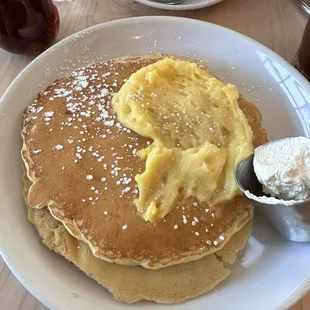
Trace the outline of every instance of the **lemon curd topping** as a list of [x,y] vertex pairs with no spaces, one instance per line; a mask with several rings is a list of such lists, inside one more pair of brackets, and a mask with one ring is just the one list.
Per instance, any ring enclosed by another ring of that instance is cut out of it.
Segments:
[[145,220],[154,222],[166,216],[175,206],[175,202],[181,198],[193,197],[199,201],[214,204],[233,198],[239,193],[234,178],[234,170],[236,165],[253,152],[252,131],[245,116],[238,105],[239,94],[235,86],[224,83],[194,63],[166,58],[143,68],[134,73],[113,97],[112,104],[119,120],[122,124],[142,136],[150,138],[153,142],[147,147],[138,151],[138,155],[145,163],[145,171],[135,177],[139,191],[139,195],[135,202],[138,211]]

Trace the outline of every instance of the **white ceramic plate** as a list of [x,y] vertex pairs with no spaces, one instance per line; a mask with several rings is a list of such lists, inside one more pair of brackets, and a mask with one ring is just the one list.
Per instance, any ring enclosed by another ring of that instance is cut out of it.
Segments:
[[135,1],[148,6],[160,9],[173,10],[192,10],[207,7],[218,3],[222,1],[223,0],[184,0],[181,4],[175,5],[171,5],[163,3],[156,2],[151,0],[135,0]]
[[[68,74],[74,69],[95,61],[127,55],[140,55],[151,52],[164,51],[208,60],[210,70],[219,77],[235,84],[246,97],[256,103],[262,113],[265,126],[271,139],[297,135],[310,136],[310,85],[299,73],[280,57],[262,45],[240,34],[213,24],[193,20],[171,17],[143,17],[115,21],[93,27],[63,40],[38,57],[21,73],[7,90],[0,103],[0,166],[0,252],[14,273],[27,289],[51,309],[85,309],[89,310],[106,309],[165,309],[169,307],[145,302],[135,305],[127,305],[114,301],[107,291],[63,259],[42,246],[35,230],[27,220],[25,207],[22,199],[21,162],[20,155],[21,143],[20,132],[22,121],[22,110],[34,100],[38,91],[44,89],[58,77]],[[260,215],[256,215],[253,234],[245,251],[243,260],[235,264],[231,277],[215,291],[209,294],[177,306],[172,306],[168,308],[187,309],[202,309],[223,310],[268,310],[287,308],[305,293],[310,283],[310,244],[301,244],[284,241],[270,227],[267,221]]]

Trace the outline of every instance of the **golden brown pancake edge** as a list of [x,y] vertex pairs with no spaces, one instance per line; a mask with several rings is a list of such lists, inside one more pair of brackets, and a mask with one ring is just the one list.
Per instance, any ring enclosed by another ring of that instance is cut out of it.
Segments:
[[[157,270],[146,269],[140,266],[128,266],[109,263],[95,257],[87,244],[74,238],[65,228],[62,223],[58,221],[49,213],[48,208],[36,209],[28,207],[28,217],[37,230],[41,238],[44,245],[51,250],[62,256],[72,263],[87,275],[91,277],[104,287],[108,289],[115,299],[127,303],[133,303],[143,300],[154,301],[158,303],[164,303],[171,304],[180,303],[207,293],[212,290],[228,277],[230,273],[230,266],[235,262],[237,253],[244,248],[251,234],[252,222],[248,223],[239,231],[235,234],[222,250],[196,261],[177,265]],[[31,183],[24,173],[24,195],[26,200],[30,184]]]

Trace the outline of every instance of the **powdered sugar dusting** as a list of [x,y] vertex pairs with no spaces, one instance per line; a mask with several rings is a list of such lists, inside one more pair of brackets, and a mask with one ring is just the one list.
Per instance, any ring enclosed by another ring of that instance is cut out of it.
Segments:
[[53,150],[58,150],[56,151],[61,150],[63,149],[63,145],[59,144],[55,146],[54,145]]
[[[133,201],[139,194],[135,179],[136,172],[128,162],[137,161],[137,151],[144,147],[135,133],[120,124],[115,115],[111,106],[111,100],[114,94],[125,81],[119,81],[117,73],[112,63],[106,62],[75,70],[70,77],[62,80],[56,81],[53,86],[40,93],[40,98],[44,100],[44,107],[37,99],[29,109],[30,113],[29,121],[41,121],[47,128],[43,129],[54,143],[49,146],[56,152],[52,153],[60,162],[63,156],[70,159],[65,168],[61,163],[58,170],[64,175],[70,175],[70,167],[79,167],[78,171],[82,173],[79,180],[85,189],[82,194],[78,192],[80,204],[84,207],[94,207],[108,195],[114,204],[120,198]],[[214,242],[219,243],[224,241],[219,236],[215,236],[208,231],[212,229],[215,214],[214,210],[206,208],[196,200],[189,202],[189,207],[196,211],[195,215],[184,207],[180,210],[180,214],[169,227],[177,234],[180,229],[189,229],[189,233],[196,240],[204,239],[204,247],[213,246]],[[116,215],[108,208],[102,212],[106,220]],[[38,146],[31,153],[36,154],[42,153],[38,158],[44,154],[44,149]],[[122,135],[122,146],[115,147],[115,141]],[[129,227],[125,224],[120,227],[121,231],[126,231]],[[142,100],[138,96],[132,95],[135,100]],[[152,92],[151,97],[157,97],[156,92]],[[150,141],[144,141],[145,145],[151,145]],[[206,218],[209,227],[206,227]]]

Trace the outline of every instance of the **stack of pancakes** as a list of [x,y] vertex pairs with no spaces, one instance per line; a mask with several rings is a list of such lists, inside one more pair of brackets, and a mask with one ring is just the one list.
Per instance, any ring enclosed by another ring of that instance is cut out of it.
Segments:
[[[208,292],[226,278],[230,272],[229,266],[235,262],[237,252],[244,248],[250,235],[253,210],[250,201],[241,196],[209,208],[207,214],[204,206],[193,207],[192,197],[185,199],[160,221],[153,223],[146,221],[139,215],[133,202],[139,194],[134,177],[143,171],[145,163],[136,155],[139,150],[148,146],[150,141],[125,127],[119,122],[111,104],[112,97],[134,72],[167,56],[162,54],[119,59],[93,65],[75,71],[71,76],[56,81],[38,96],[34,103],[24,111],[22,159],[24,163],[24,191],[29,219],[36,227],[45,245],[70,261],[109,290],[116,299],[131,303],[141,300],[150,300],[162,303],[178,303]],[[253,131],[254,147],[266,142],[266,134],[261,125],[261,115],[255,106],[240,96],[239,105]]]

